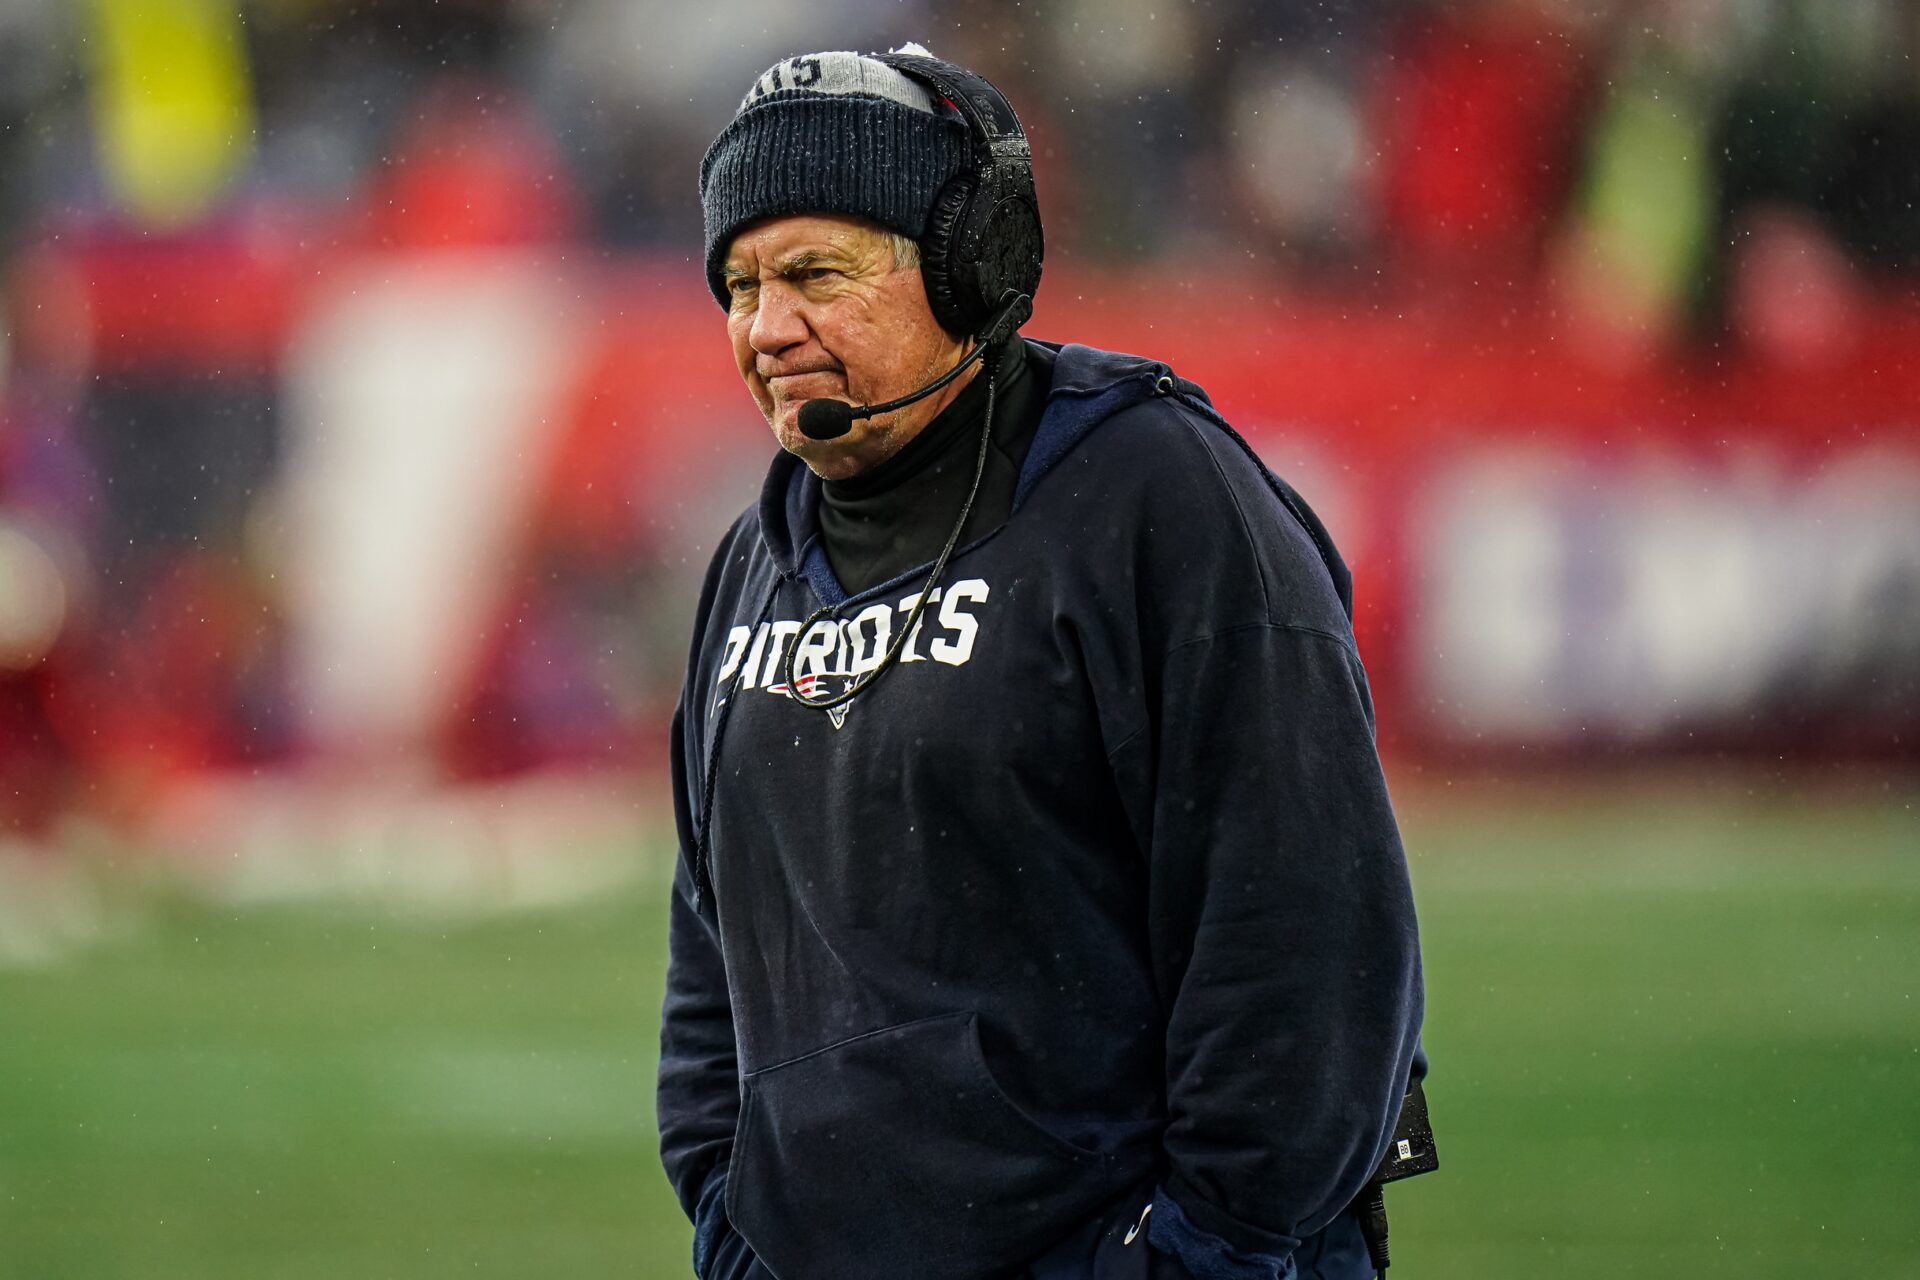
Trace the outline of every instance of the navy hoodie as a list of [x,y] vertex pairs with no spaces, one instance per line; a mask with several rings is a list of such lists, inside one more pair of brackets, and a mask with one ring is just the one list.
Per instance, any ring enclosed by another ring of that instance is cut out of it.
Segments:
[[1267,471],[1194,385],[1158,362],[1071,345],[1058,349],[1051,392],[1004,524],[958,551],[895,668],[842,709],[822,714],[788,697],[781,662],[803,619],[824,603],[838,608],[800,642],[791,674],[802,690],[839,690],[873,666],[913,606],[926,566],[849,598],[834,579],[816,530],[819,480],[785,453],[716,552],[703,591],[672,747],[680,855],[674,882],[658,1102],[664,1166],[696,1231],[696,1270],[717,1277],[723,1253],[785,1280],[970,1280],[1015,1274],[1153,1206],[1141,1238],[1204,1280],[1284,1280],[1324,1242],[1383,1155],[1404,1090],[1420,1075],[1421,966],[1405,861],[1374,746],[1371,701],[1350,628],[1348,575],[1323,528],[1295,493]]

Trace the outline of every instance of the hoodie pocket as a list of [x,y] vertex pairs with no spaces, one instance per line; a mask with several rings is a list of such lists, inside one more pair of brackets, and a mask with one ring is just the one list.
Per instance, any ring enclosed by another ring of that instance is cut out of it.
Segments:
[[932,1017],[869,1033],[745,1077],[741,1121],[730,1166],[728,1217],[754,1250],[783,1280],[899,1280],[974,1280],[1016,1268],[1097,1212],[1118,1190],[1119,1169],[1104,1155],[1077,1147],[1041,1126],[1007,1099],[992,1076],[981,1051],[976,1014],[969,1012]]

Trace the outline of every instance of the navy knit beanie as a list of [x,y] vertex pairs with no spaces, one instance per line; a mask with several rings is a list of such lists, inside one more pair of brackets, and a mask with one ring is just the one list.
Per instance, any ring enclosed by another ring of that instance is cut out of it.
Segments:
[[[749,223],[773,216],[822,213],[860,216],[919,241],[938,192],[967,163],[969,140],[965,124],[951,107],[936,103],[926,87],[886,63],[851,52],[825,52],[782,60],[758,78],[701,163],[700,188],[705,224],[705,268],[711,291],[724,309],[729,304],[721,273],[732,238]],[[900,52],[926,53],[911,44]]]

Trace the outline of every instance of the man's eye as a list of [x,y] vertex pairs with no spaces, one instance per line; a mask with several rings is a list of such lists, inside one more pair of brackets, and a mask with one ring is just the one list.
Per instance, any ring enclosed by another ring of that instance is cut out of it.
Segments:
[[756,287],[757,282],[749,278],[737,277],[728,282],[729,291],[736,296],[743,295]]
[[813,267],[805,269],[799,273],[802,280],[811,283],[819,282],[838,275],[840,273],[833,269],[822,267]]

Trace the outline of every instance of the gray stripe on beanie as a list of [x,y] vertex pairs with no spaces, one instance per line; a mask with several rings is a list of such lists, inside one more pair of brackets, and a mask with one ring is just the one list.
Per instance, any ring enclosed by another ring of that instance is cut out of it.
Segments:
[[929,89],[898,70],[871,57],[848,51],[830,51],[785,59],[773,65],[756,80],[735,111],[743,112],[756,104],[781,95],[857,95],[884,98],[930,114],[937,114]]

